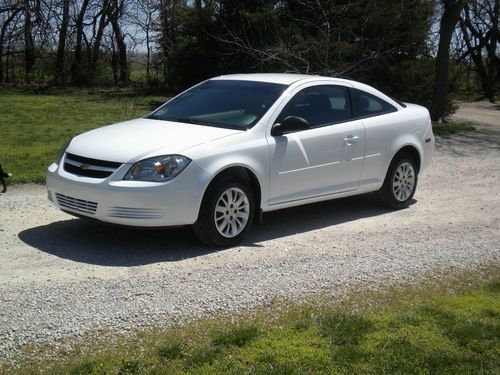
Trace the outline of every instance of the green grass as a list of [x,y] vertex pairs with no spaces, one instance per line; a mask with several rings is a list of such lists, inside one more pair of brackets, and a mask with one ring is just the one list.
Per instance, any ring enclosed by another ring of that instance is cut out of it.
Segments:
[[166,97],[137,94],[133,91],[97,92],[90,92],[82,90],[70,90],[63,92],[46,92],[38,93],[15,90],[0,89],[0,162],[8,172],[14,175],[9,183],[36,182],[43,182],[46,169],[56,158],[60,147],[68,140],[74,136],[90,129],[140,116],[149,112],[160,102],[166,101]]
[[498,374],[500,370],[500,272],[495,269],[486,274],[475,273],[465,276],[435,278],[418,286],[387,288],[382,291],[355,289],[344,299],[325,302],[325,299],[292,306],[274,304],[250,314],[195,322],[183,327],[139,332],[131,338],[121,339],[111,335],[96,341],[89,341],[68,351],[58,351],[59,360],[44,358],[51,350],[47,347],[45,353],[32,352],[31,360],[24,360],[17,369],[3,367],[6,374],[252,374]]
[[212,341],[212,345],[216,347],[228,347],[233,346],[242,347],[251,342],[254,338],[258,336],[259,330],[256,326],[252,325],[247,325],[240,327],[232,327],[219,332],[215,336]]
[[433,131],[435,135],[443,137],[447,137],[454,134],[470,132],[475,130],[474,126],[470,124],[466,123],[433,123]]

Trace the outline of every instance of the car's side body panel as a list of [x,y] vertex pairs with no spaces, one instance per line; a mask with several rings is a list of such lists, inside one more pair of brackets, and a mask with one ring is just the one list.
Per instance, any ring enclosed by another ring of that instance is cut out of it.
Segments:
[[418,152],[422,160],[424,154],[422,146],[426,129],[425,125],[428,121],[426,118],[426,110],[420,107],[407,107],[395,112],[383,115],[363,119],[366,131],[366,149],[365,162],[360,184],[362,186],[372,186],[374,190],[381,187],[389,165],[393,158],[399,150],[406,146],[414,147]]
[[[260,205],[264,206],[268,198],[268,185],[269,152],[267,142],[263,136],[258,134],[263,131],[257,127],[250,130],[215,142],[202,145],[191,150],[186,150],[185,155],[195,160],[198,165],[206,172],[210,179],[205,182],[203,192],[207,189],[209,183],[225,170],[230,168],[237,167],[245,168],[255,175],[259,181],[261,192],[261,200]],[[202,195],[196,203],[201,204]],[[250,137],[249,132],[255,133]]]

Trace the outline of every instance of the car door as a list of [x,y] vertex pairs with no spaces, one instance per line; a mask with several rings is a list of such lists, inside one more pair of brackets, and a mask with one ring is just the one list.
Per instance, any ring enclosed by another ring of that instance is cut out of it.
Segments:
[[390,146],[405,127],[401,125],[401,118],[398,114],[397,108],[392,105],[381,98],[367,92],[356,89],[351,89],[351,97],[353,101],[356,117],[362,120],[365,127],[365,137],[366,141],[365,158],[362,174],[360,180],[360,188],[373,184],[382,184],[388,167],[387,163],[390,151]]
[[280,112],[273,123],[277,123],[289,116],[303,117],[311,124],[309,129],[272,137],[268,131],[268,142],[270,150],[270,185],[269,204],[272,205],[358,189],[363,164],[365,145],[365,131],[362,121],[352,119],[352,107],[348,86],[328,84],[316,84],[297,90]]

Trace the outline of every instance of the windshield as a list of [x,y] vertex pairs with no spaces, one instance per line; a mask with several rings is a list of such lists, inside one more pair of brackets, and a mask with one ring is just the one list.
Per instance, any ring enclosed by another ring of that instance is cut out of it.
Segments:
[[286,85],[263,82],[228,80],[209,80],[191,89],[167,103],[151,114],[148,118],[161,120],[192,123],[196,124],[244,130],[249,128],[256,124],[259,120],[286,89]]

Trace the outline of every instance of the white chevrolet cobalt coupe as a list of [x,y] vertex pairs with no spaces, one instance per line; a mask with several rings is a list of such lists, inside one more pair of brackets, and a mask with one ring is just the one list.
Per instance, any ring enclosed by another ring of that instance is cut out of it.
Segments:
[[421,106],[399,102],[360,82],[317,76],[282,74],[243,74],[217,77],[203,82],[185,91],[145,117],[96,129],[75,137],[62,148],[58,160],[49,166],[47,174],[48,197],[59,209],[74,215],[93,218],[105,222],[131,226],[154,227],[192,225],[198,238],[205,243],[214,246],[230,246],[239,242],[262,213],[283,208],[370,192],[377,192],[384,204],[395,209],[406,207],[415,193],[418,175],[430,162],[434,151],[434,138],[428,111]]

